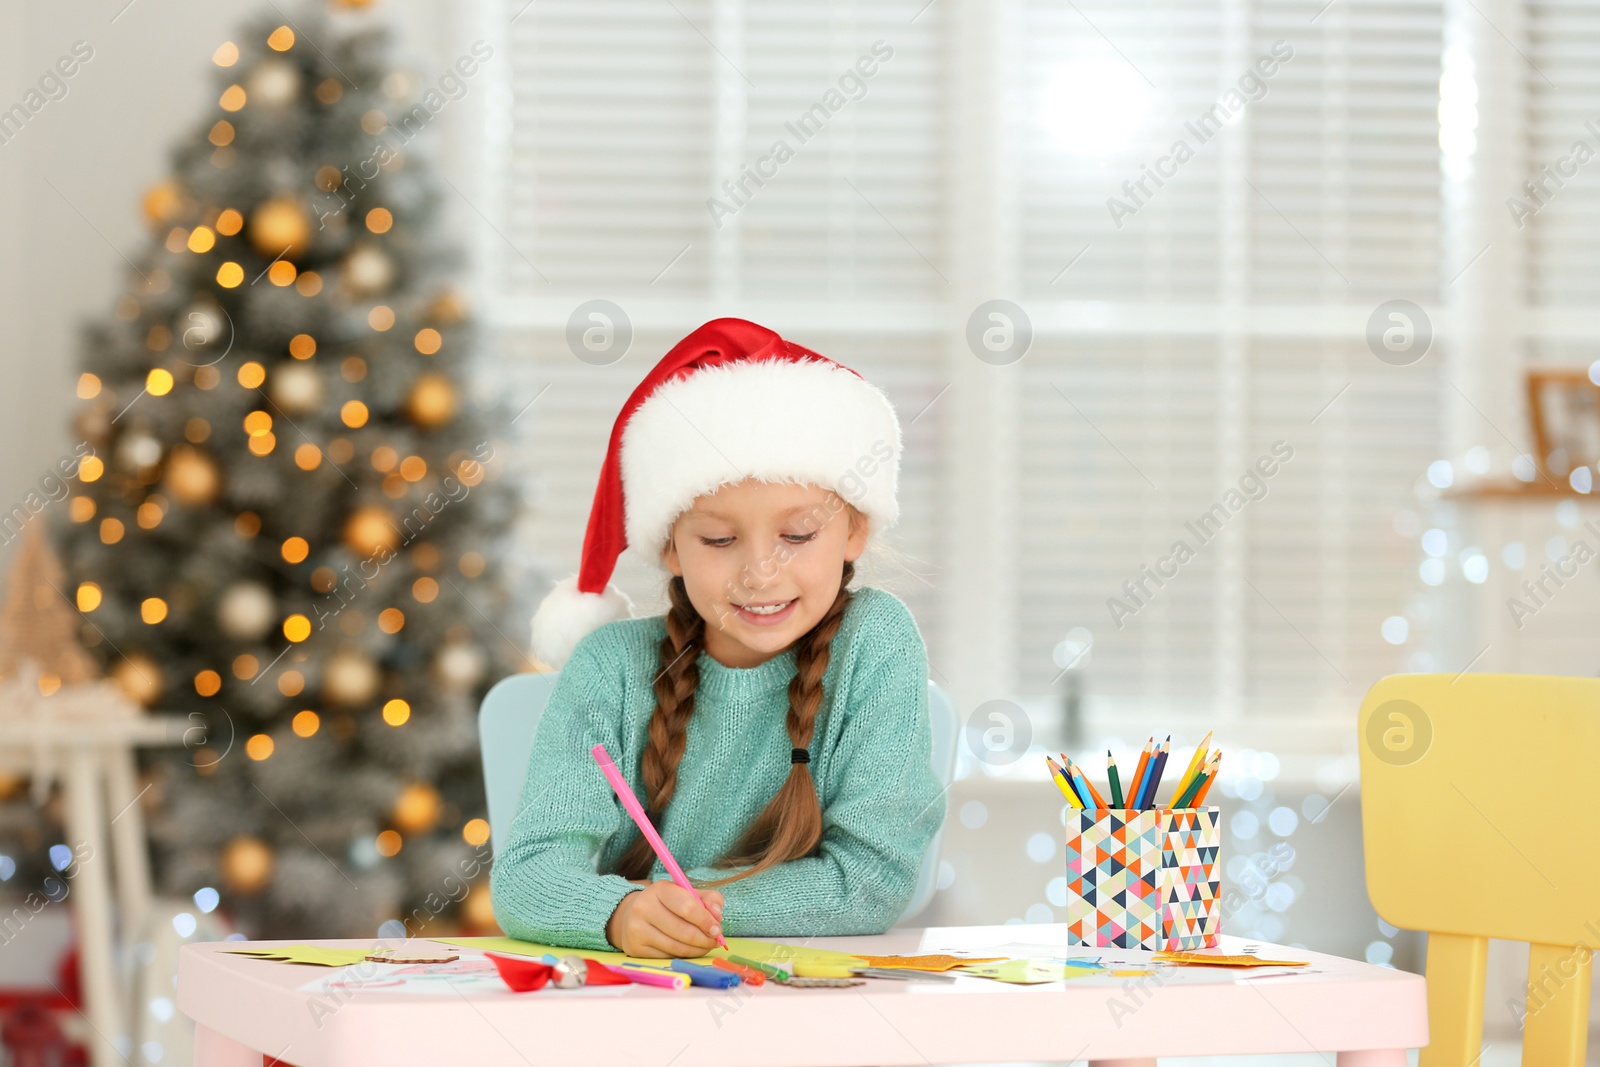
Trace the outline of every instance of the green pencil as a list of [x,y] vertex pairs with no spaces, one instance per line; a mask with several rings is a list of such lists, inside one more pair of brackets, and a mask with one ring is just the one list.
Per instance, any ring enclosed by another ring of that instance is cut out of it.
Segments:
[[1124,803],[1120,781],[1114,758],[1110,750],[1108,750],[1108,776],[1112,797],[1112,808],[1117,809],[1123,809]]
[[1176,809],[1181,809],[1187,807],[1208,778],[1203,769],[1195,775],[1180,797],[1171,806]]

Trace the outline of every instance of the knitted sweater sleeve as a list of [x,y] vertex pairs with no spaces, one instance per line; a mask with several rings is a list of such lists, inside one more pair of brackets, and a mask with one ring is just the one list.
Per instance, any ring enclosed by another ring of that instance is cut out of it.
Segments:
[[599,631],[579,642],[559,676],[537,730],[518,810],[500,855],[496,856],[490,875],[491,900],[497,920],[506,934],[516,939],[593,950],[614,950],[603,932],[620,899],[640,888],[621,876],[597,874],[596,856],[626,815],[615,801],[606,779],[595,768],[589,751],[599,742],[620,759],[619,731],[624,697],[618,669],[604,659]]
[[[718,889],[724,896],[723,931],[730,936],[824,936],[883,933],[900,916],[914,891],[924,853],[944,817],[944,792],[932,771],[926,652],[918,635],[870,665],[867,676],[851,685],[846,704],[848,721],[838,734],[830,759],[828,800],[823,813],[824,829],[817,854],[787,862]],[[703,865],[685,872],[695,884],[728,876],[728,870]]]

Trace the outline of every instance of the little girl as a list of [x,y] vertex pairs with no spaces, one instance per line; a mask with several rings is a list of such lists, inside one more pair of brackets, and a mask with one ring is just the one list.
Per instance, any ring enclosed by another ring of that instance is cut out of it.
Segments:
[[[496,917],[507,935],[528,941],[662,958],[704,955],[718,935],[803,936],[881,933],[892,925],[912,895],[923,855],[944,816],[943,793],[931,770],[926,651],[915,622],[902,601],[882,589],[848,587],[869,537],[898,520],[899,421],[886,397],[854,371],[745,320],[723,319],[704,324],[672,349],[628,398],[614,426],[588,525],[579,575],[557,583],[533,619],[533,653],[560,673],[536,734],[519,810],[489,880]],[[630,545],[671,572],[667,615],[633,618],[629,598],[609,582],[619,553]],[[603,743],[706,905],[672,882],[590,756]]]

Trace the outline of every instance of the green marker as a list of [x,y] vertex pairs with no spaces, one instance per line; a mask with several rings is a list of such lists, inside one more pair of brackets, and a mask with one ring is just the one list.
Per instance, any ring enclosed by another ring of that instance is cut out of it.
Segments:
[[746,958],[729,952],[725,956],[730,961],[758,971],[770,979],[780,982],[787,982],[791,976],[788,971],[770,964]]

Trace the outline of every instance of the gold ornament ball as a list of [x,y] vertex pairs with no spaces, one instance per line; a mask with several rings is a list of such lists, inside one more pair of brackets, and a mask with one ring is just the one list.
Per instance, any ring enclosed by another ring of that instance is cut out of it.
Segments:
[[292,260],[305,250],[311,238],[310,221],[304,208],[296,198],[286,196],[266,200],[251,213],[248,238],[256,251],[270,258],[281,255]]
[[376,295],[388,289],[394,279],[394,267],[392,261],[377,247],[369,243],[360,245],[347,256],[343,264],[343,274],[346,285],[358,295]]
[[449,640],[435,656],[434,667],[441,682],[445,687],[456,690],[467,690],[481,680],[487,667],[485,654],[477,644],[471,641]]
[[181,186],[174,180],[169,178],[158,182],[147,190],[142,200],[141,207],[148,225],[154,230],[159,231],[179,216],[183,210],[184,196]]
[[347,545],[364,558],[372,557],[384,550],[392,553],[399,545],[399,531],[390,513],[383,507],[368,505],[356,509],[350,516],[344,528],[344,539]]
[[292,63],[283,59],[270,57],[261,60],[253,67],[246,79],[247,99],[253,104],[260,104],[275,110],[281,110],[293,102],[300,89],[300,72]]
[[363,10],[374,5],[375,0],[330,0],[330,6],[337,9],[354,10]]
[[231,890],[242,894],[253,894],[263,889],[272,876],[274,864],[274,854],[270,846],[254,836],[241,836],[231,839],[225,847],[222,859],[222,872],[224,880]]
[[165,485],[169,493],[182,504],[193,507],[207,506],[217,497],[220,487],[220,473],[214,461],[204,452],[186,445],[176,447],[170,452],[164,477]]
[[427,312],[429,320],[444,325],[458,324],[465,318],[467,311],[464,299],[453,289],[444,289],[439,292],[432,302]]
[[331,656],[325,667],[321,693],[331,702],[345,706],[357,706],[367,704],[376,695],[380,682],[380,673],[376,665],[365,656],[353,651],[341,651]]
[[423,429],[433,429],[448,423],[456,414],[459,402],[456,388],[449,378],[437,372],[428,372],[419,376],[413,384],[407,402],[407,414],[414,423]]
[[426,833],[436,826],[440,817],[442,804],[439,794],[432,786],[422,783],[413,783],[402,790],[395,803],[391,816],[394,825],[404,833]]
[[488,884],[481,882],[474,885],[462,903],[462,920],[475,929],[484,930],[494,930],[498,928]]
[[290,414],[309,413],[320,406],[324,394],[324,382],[320,372],[313,364],[301,362],[285,362],[272,371],[269,380],[269,388],[273,401]]
[[112,679],[132,700],[146,707],[152,706],[164,690],[164,675],[157,663],[146,654],[135,652],[122,658],[112,670]]
[[228,636],[245,641],[257,640],[273,628],[278,616],[277,602],[269,589],[258,582],[240,581],[229,586],[218,601],[216,617],[221,630]]

